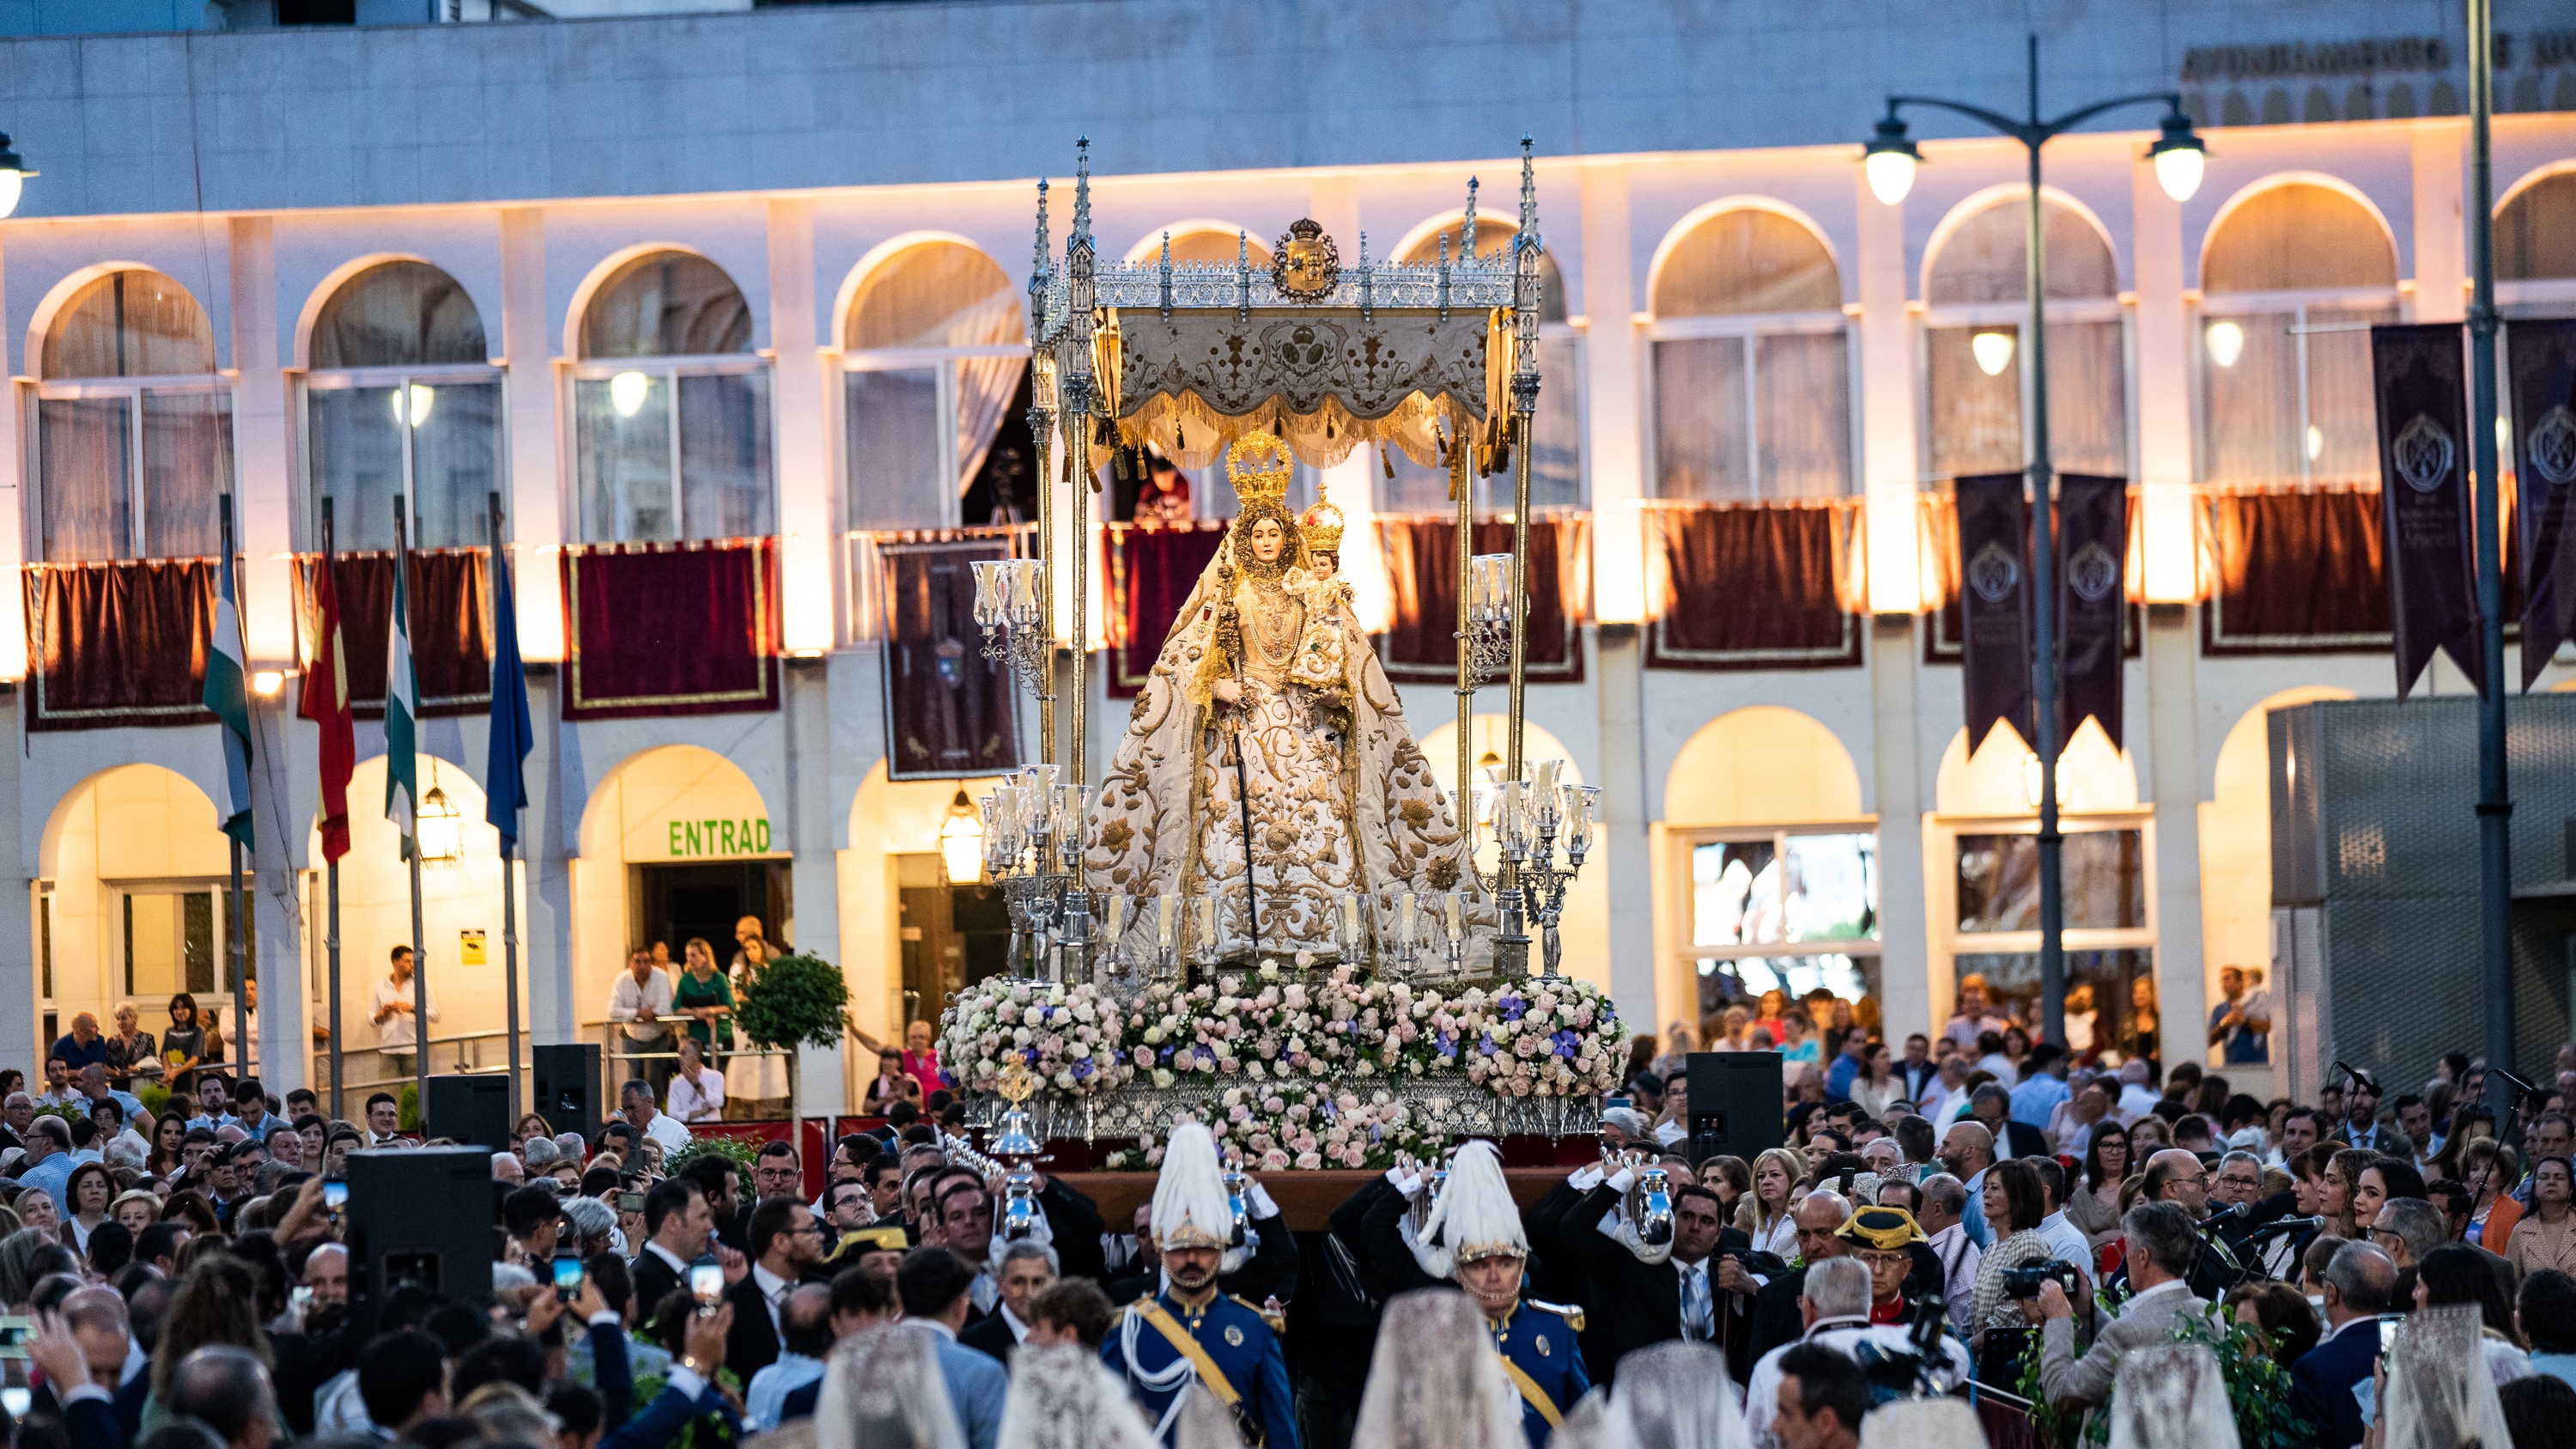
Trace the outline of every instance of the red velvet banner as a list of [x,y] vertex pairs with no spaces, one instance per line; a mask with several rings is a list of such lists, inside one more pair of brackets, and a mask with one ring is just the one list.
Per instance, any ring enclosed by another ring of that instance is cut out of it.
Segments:
[[31,731],[60,731],[129,726],[175,726],[211,723],[215,717],[200,702],[214,622],[217,561],[211,558],[27,566],[25,580],[29,659],[27,687],[32,700],[25,727]]
[[2208,524],[2216,575],[2202,613],[2202,653],[2209,656],[2379,651],[2390,647],[2392,635],[2382,552],[2383,514],[2379,491],[2326,486],[2309,492],[2218,492],[2207,496]]
[[1227,522],[1218,520],[1189,525],[1154,527],[1113,524],[1104,531],[1111,641],[1105,655],[1107,697],[1129,699],[1139,694],[1180,610],[1225,536]]
[[773,711],[780,705],[781,675],[778,653],[781,630],[775,539],[763,538],[648,545],[600,545],[564,550],[561,569],[567,616],[564,708],[567,719],[599,719]]
[[1648,668],[1718,671],[1855,667],[1863,663],[1864,618],[1845,608],[1845,556],[1852,543],[1857,509],[1843,505],[1755,504],[1653,509],[1648,565],[1658,571],[1659,614],[1646,629],[1644,663]]
[[885,576],[885,694],[889,779],[943,779],[995,774],[1018,767],[1016,680],[1006,665],[983,658],[984,639],[973,618],[975,595],[972,562],[1012,557],[1012,543],[1001,539],[969,539],[934,542],[880,544]]
[[[423,717],[479,715],[489,711],[491,647],[486,553],[481,549],[418,550],[410,553],[411,643]],[[360,718],[381,718],[386,685],[386,656],[393,588],[393,556],[389,551],[335,555],[334,576],[342,612],[343,645],[352,710]],[[310,659],[318,628],[312,597],[319,556],[299,556],[294,572],[300,657]]]
[[[1457,590],[1456,523],[1454,517],[1379,517],[1376,524],[1393,593],[1394,617],[1378,648],[1388,677],[1399,682],[1454,682],[1456,666]],[[1530,519],[1529,552],[1531,617],[1526,630],[1526,680],[1531,683],[1581,683],[1585,673],[1579,626],[1590,616],[1590,518],[1579,516]],[[1509,553],[1512,545],[1512,524],[1491,519],[1476,522],[1471,547],[1475,553]]]

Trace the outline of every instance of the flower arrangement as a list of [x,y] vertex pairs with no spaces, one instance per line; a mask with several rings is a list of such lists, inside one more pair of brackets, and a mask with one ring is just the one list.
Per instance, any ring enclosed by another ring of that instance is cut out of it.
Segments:
[[[1104,1093],[1127,1081],[1162,1089],[1212,1088],[1218,1137],[1257,1169],[1377,1167],[1423,1140],[1393,1088],[1410,1083],[1458,1082],[1509,1098],[1582,1097],[1613,1090],[1624,1044],[1615,1007],[1595,986],[1570,978],[1530,978],[1456,994],[1364,977],[1348,966],[1316,979],[1302,954],[1293,968],[1274,958],[1194,984],[1154,983],[1123,1006],[1097,988],[991,977],[959,994],[942,1020],[941,1057],[968,1091],[991,1092],[1006,1063],[1020,1060],[1041,1077],[1041,1090],[1079,1098]],[[1161,1149],[1148,1138],[1120,1158],[1137,1167],[1159,1164]]]
[[993,976],[960,992],[942,1019],[941,1060],[970,1092],[994,1092],[1006,1065],[1020,1064],[1039,1077],[1043,1089],[1078,1099],[1103,1093],[1133,1078],[1136,1070],[1124,1054],[1125,1023],[1118,1005],[1096,987]]

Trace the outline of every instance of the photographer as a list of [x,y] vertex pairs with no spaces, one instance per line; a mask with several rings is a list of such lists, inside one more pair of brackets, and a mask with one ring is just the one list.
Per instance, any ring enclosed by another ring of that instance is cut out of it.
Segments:
[[2168,1341],[2178,1314],[2209,1311],[2209,1301],[2194,1295],[2185,1281],[2202,1244],[2196,1224],[2183,1208],[2170,1202],[2144,1202],[2124,1216],[2125,1260],[2134,1292],[2113,1320],[2101,1326],[2089,1351],[2079,1359],[2075,1355],[2074,1304],[2057,1281],[2042,1283],[2036,1296],[2021,1303],[2024,1315],[2042,1326],[2041,1385],[2048,1402],[2063,1414],[2090,1408],[2109,1399],[2120,1359],[2130,1349]]

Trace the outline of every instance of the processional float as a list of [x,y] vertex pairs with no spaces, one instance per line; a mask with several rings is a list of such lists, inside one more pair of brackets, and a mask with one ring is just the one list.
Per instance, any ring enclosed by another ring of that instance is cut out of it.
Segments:
[[[1030,1142],[1028,1111],[1055,1096],[1080,1100],[1083,1136],[1154,1122],[1171,1105],[1171,1043],[1154,1041],[1158,1022],[1217,983],[1374,981],[1493,1017],[1467,1047],[1484,1055],[1522,1026],[1530,1000],[1564,1005],[1566,1030],[1542,1051],[1568,1064],[1546,1087],[1492,1094],[1514,1110],[1450,1116],[1459,1129],[1593,1131],[1586,1107],[1617,1071],[1592,1060],[1617,1035],[1605,996],[1562,975],[1558,929],[1568,887],[1592,850],[1598,788],[1564,783],[1561,761],[1524,759],[1531,448],[1539,373],[1542,244],[1529,139],[1523,138],[1519,216],[1508,247],[1480,255],[1475,183],[1469,182],[1455,256],[1446,233],[1433,263],[1397,264],[1371,258],[1365,231],[1347,262],[1336,239],[1301,219],[1257,268],[1243,236],[1233,265],[1172,262],[1167,234],[1158,257],[1143,262],[1103,262],[1092,232],[1087,141],[1080,144],[1070,229],[1060,258],[1050,250],[1046,182],[1039,182],[1033,266],[1028,285],[1033,404],[1027,421],[1038,448],[1038,556],[977,562],[976,618],[986,650],[1037,703],[1040,753],[981,800],[987,872],[1007,898],[1012,929],[1011,972],[980,998],[959,997],[944,1031],[945,1062],[963,1056],[963,1083],[980,1097],[1008,1089],[1013,1109],[997,1125],[1015,1150]],[[1294,882],[1265,853],[1303,849],[1300,826],[1273,813],[1258,829],[1252,803],[1298,796],[1301,787],[1248,704],[1232,709],[1201,697],[1243,695],[1245,581],[1281,571],[1310,632],[1329,611],[1341,517],[1329,504],[1309,510],[1282,560],[1264,555],[1256,517],[1282,518],[1291,460],[1330,467],[1358,450],[1445,467],[1456,512],[1456,770],[1446,788],[1431,779],[1372,656],[1349,668],[1356,689],[1313,693],[1305,715],[1340,754],[1339,784],[1321,778],[1312,793],[1340,811],[1345,851],[1328,839]],[[1185,717],[1224,765],[1134,764],[1125,746],[1109,777],[1090,780],[1087,650],[1065,646],[1088,618],[1094,518],[1103,473],[1149,446],[1189,469],[1225,462],[1245,505],[1129,724],[1129,741],[1144,739],[1150,714],[1201,710]],[[997,1033],[988,1013],[995,993],[1116,1019],[1100,1055],[1115,1051],[1114,1087],[1033,1047],[1019,1018]],[[1511,480],[1511,553],[1477,556],[1472,550],[1474,480],[1507,472]],[[1475,696],[1497,674],[1508,688],[1506,755],[1482,772],[1470,753]],[[1419,1094],[1458,1058],[1397,1066],[1394,1047],[1379,1049],[1404,1091]],[[1234,694],[1191,674],[1204,652],[1232,658]],[[1137,844],[1137,831],[1191,831],[1186,850]],[[1139,803],[1147,768],[1162,769],[1163,799]],[[1285,774],[1263,795],[1246,762]],[[1220,1059],[1207,1074],[1213,1086],[1237,1068]],[[1138,1109],[1102,1116],[1117,1097]]]

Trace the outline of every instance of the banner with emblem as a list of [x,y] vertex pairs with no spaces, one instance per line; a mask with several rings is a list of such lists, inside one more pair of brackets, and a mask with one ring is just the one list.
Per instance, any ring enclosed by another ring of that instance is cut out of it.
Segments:
[[2521,646],[2523,688],[2528,691],[2563,642],[2576,636],[2576,320],[2534,320],[2510,323],[2507,348],[2508,394],[2521,529],[2519,555],[2524,572],[2525,600]]
[[2060,690],[2061,748],[2088,716],[2097,720],[2115,752],[2123,746],[2123,628],[2127,614],[2124,585],[2129,511],[2126,479],[2068,474],[2058,477],[2057,592],[2061,679]]
[[985,658],[979,629],[974,623],[974,561],[1012,557],[1009,539],[977,539],[886,543],[878,547],[884,570],[884,687],[888,775],[891,780],[941,779],[1001,773],[1019,767],[1014,685],[1006,665]]
[[2029,515],[2022,473],[1965,476],[1955,481],[1959,570],[1963,635],[1963,688],[1970,753],[1981,746],[1994,726],[2009,723],[2027,745],[2035,740],[2032,682]]
[[2380,454],[2382,503],[2399,698],[2403,701],[2437,650],[2448,654],[2483,694],[2485,687],[2471,549],[2463,329],[2455,323],[2374,326],[2371,331]]

